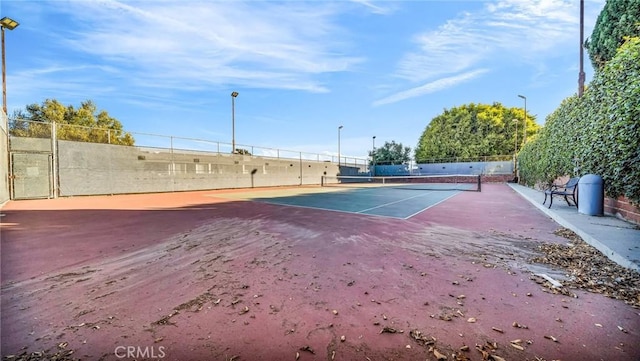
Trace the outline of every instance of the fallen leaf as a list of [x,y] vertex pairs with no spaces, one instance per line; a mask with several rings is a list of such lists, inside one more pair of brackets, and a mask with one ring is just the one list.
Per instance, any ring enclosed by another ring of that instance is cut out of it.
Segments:
[[386,326],[380,331],[380,334],[385,333],[396,333],[399,331],[394,328]]
[[315,354],[315,351],[309,346],[304,346],[299,349],[300,351],[304,351],[308,352],[312,354]]
[[434,347],[433,352],[433,353],[437,360],[447,360],[447,356],[441,353],[436,349]]
[[482,346],[476,345],[476,347],[475,347],[482,355],[482,359],[484,360],[488,360],[489,356],[489,354],[488,352],[484,350]]
[[425,346],[431,345],[435,344],[435,338],[426,336],[420,331],[416,329],[409,331],[409,335],[417,342]]

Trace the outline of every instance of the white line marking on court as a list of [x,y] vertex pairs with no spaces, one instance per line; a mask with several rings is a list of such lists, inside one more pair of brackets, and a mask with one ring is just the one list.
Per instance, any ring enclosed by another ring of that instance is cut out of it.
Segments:
[[397,219],[404,219],[401,217],[384,215],[370,214],[366,214],[358,212],[353,211],[341,210],[326,208],[290,204],[273,202],[265,201],[259,200],[261,201],[247,199],[249,200],[245,200],[258,203],[262,203],[279,206],[292,207],[317,210],[335,212],[342,213],[355,214],[369,216]]
[[409,216],[404,218],[406,220],[415,216],[447,200],[461,193],[461,191],[457,191],[457,192],[429,206]]
[[434,192],[435,191],[429,191],[419,195],[403,199],[400,200],[387,203],[381,205],[366,209],[356,212],[357,213],[361,213],[380,208],[390,205],[402,202],[408,200],[424,196]]

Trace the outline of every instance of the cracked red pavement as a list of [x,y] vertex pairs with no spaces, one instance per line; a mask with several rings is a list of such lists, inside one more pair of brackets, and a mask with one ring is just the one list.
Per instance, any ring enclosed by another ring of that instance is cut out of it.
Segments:
[[[3,357],[27,351],[70,349],[73,357],[91,360],[148,359],[183,360],[294,360],[298,354],[300,360],[436,360],[430,350],[409,336],[414,329],[432,339],[438,351],[449,356],[467,344],[471,350],[462,353],[472,360],[483,359],[475,345],[496,344],[493,354],[508,360],[611,360],[640,360],[640,310],[598,294],[576,291],[578,298],[552,294],[530,279],[531,270],[559,273],[528,262],[539,242],[567,242],[552,233],[560,227],[504,185],[487,184],[482,193],[464,192],[408,220],[359,215],[224,199],[224,191],[75,198],[11,202],[2,209],[2,283],[1,348]],[[509,342],[519,339],[522,351]]]

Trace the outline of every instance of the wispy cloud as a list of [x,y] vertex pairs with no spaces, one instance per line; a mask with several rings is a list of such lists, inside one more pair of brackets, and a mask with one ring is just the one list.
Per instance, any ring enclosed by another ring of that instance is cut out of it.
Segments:
[[480,69],[468,72],[449,77],[442,78],[423,85],[399,92],[385,98],[375,101],[373,105],[376,106],[393,103],[407,99],[416,97],[439,91],[444,89],[453,87],[457,85],[471,80],[487,72],[487,69]]
[[[487,3],[477,12],[463,12],[434,29],[416,34],[413,38],[414,49],[400,58],[394,76],[401,81],[395,88],[411,86],[410,90],[403,90],[375,102],[375,105],[387,104],[426,94],[421,87],[414,87],[415,83],[441,78],[429,84],[438,84],[439,90],[454,86],[460,83],[449,79],[464,79],[469,74],[481,75],[468,70],[479,67],[494,68],[504,62],[533,64],[537,69],[547,69],[542,63],[554,56],[558,49],[575,43],[579,20],[579,16],[575,2],[552,0],[502,0]],[[599,1],[589,10],[595,12],[600,11]]]
[[241,86],[277,89],[295,89],[313,92],[325,92],[329,90],[316,75],[346,71],[363,60],[349,54],[349,32],[334,22],[335,9],[332,4],[313,2],[308,3],[226,2],[153,2],[149,1],[129,3],[114,1],[89,2],[78,1],[69,3],[69,16],[76,17],[75,22],[87,25],[71,34],[67,34],[59,41],[68,48],[120,65],[128,70],[135,70],[136,78],[129,80],[138,86],[167,87],[207,87],[232,83]]
[[[393,2],[386,1],[382,2],[383,1],[360,0],[350,0],[353,2],[362,5],[371,11],[372,13],[382,15],[387,15],[393,13],[396,9],[392,6]],[[380,4],[384,2],[384,6]]]

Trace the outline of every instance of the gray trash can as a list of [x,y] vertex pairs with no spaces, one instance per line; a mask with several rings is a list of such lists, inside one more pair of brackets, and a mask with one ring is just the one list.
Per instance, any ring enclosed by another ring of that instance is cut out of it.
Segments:
[[578,183],[578,212],[581,213],[593,216],[603,216],[604,200],[604,194],[603,179],[598,175],[588,174],[581,177]]

